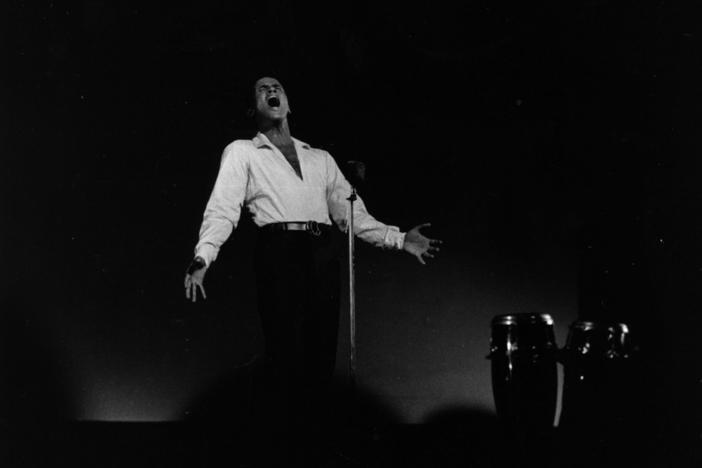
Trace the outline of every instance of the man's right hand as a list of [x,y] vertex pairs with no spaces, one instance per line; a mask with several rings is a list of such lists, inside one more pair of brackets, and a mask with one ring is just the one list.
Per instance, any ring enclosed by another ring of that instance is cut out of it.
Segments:
[[196,303],[198,287],[199,288],[204,299],[206,299],[206,295],[204,287],[204,277],[207,269],[206,265],[199,268],[194,268],[191,266],[186,274],[184,282],[186,298],[191,300]]

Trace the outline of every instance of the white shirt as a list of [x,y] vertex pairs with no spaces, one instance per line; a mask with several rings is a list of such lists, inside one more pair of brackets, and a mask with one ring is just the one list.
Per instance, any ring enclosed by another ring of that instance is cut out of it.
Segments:
[[[271,143],[265,135],[259,132],[252,140],[235,140],[224,149],[217,178],[205,210],[195,254],[203,258],[208,266],[216,259],[220,248],[237,226],[243,204],[247,205],[256,225],[263,226],[270,223],[292,221],[311,221],[331,225],[330,218],[345,232],[347,224],[348,198],[351,193],[350,185],[329,153],[293,138],[303,178],[301,179],[277,147]],[[354,235],[378,247],[402,249],[405,235],[397,227],[386,225],[371,217],[360,197],[354,203]]]

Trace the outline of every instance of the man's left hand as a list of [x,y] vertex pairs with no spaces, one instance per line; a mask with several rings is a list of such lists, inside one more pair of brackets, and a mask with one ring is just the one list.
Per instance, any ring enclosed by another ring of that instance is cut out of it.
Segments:
[[421,264],[426,265],[424,258],[434,258],[434,254],[440,250],[439,247],[443,242],[440,240],[427,238],[419,231],[426,227],[430,227],[431,223],[424,223],[413,228],[407,232],[404,241],[403,250],[415,256]]

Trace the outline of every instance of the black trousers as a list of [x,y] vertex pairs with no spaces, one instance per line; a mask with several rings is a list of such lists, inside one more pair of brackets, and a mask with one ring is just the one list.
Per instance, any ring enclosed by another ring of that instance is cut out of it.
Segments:
[[329,389],[335,365],[339,317],[340,273],[340,242],[329,229],[317,236],[305,231],[270,232],[262,229],[258,232],[255,261],[258,307],[265,340],[265,358],[263,386],[259,391],[267,396],[268,423],[277,426],[276,433],[292,435],[286,443],[292,442],[297,448],[307,444],[299,438],[314,439],[324,432],[322,415],[329,410]]

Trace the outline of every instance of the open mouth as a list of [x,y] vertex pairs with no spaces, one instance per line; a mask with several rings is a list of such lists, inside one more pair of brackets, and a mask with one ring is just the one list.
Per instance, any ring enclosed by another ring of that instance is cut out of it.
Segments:
[[271,107],[279,107],[280,105],[280,100],[279,98],[274,96],[275,97],[270,97],[267,101],[268,105]]

